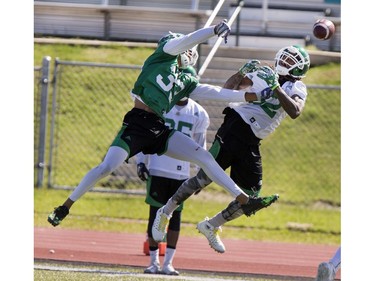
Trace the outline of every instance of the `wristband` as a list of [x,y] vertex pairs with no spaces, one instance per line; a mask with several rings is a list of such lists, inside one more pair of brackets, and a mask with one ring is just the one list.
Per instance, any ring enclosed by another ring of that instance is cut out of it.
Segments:
[[272,91],[276,89],[276,88],[280,86],[280,84],[278,83],[273,86],[271,88]]

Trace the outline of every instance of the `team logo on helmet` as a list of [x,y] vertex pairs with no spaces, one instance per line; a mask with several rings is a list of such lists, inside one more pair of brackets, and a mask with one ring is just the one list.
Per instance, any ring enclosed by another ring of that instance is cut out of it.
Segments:
[[167,34],[161,38],[158,42],[158,46],[159,45],[164,42],[174,38],[177,38],[183,36],[183,34],[179,33],[174,33],[170,31],[169,30],[168,34]]

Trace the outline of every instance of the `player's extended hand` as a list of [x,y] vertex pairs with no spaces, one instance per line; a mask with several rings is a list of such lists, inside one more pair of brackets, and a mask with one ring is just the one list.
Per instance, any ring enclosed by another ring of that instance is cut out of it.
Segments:
[[227,20],[225,19],[218,24],[214,27],[214,33],[219,36],[223,38],[224,38],[225,43],[227,43],[227,37],[230,33],[231,29],[227,23]]
[[137,164],[137,172],[138,176],[142,181],[146,181],[148,179],[149,175],[150,175],[148,170],[145,164],[144,163],[141,163]]
[[279,85],[278,78],[279,78],[277,73],[276,73],[268,66],[261,66],[258,71],[257,76],[266,82],[267,84],[271,89],[272,90],[276,89]]
[[254,72],[260,65],[260,61],[258,60],[250,60],[242,66],[239,70],[239,73],[243,76],[250,72]]

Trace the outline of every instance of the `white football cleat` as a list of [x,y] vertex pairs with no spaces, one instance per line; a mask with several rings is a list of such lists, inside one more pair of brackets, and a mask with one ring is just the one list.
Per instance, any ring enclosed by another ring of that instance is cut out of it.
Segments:
[[224,253],[225,251],[225,247],[220,238],[218,234],[219,229],[221,232],[221,227],[216,228],[209,223],[208,221],[209,217],[206,217],[205,220],[197,224],[197,228],[199,232],[206,236],[208,240],[210,246],[216,251],[220,253]]
[[163,267],[160,273],[162,274],[169,275],[175,275],[175,276],[179,275],[179,272],[173,268],[172,264],[167,264],[169,265],[163,265]]
[[164,210],[164,206],[157,211],[156,216],[153,223],[152,229],[152,233],[153,239],[157,242],[162,242],[164,239],[167,232],[167,229],[171,216],[167,216],[163,211]]
[[161,271],[159,263],[155,263],[153,264],[152,264],[144,270],[144,273],[149,274],[157,274],[161,273]]

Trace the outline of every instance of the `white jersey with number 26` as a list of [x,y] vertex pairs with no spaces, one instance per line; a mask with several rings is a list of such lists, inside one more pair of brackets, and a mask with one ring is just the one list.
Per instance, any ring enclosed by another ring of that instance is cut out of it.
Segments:
[[[280,103],[276,96],[272,96],[265,100],[248,103],[240,102],[242,103],[230,103],[230,107],[233,108],[252,129],[254,133],[259,139],[263,139],[273,132],[280,124],[283,119],[287,116],[287,114],[280,104]],[[305,84],[301,81],[292,82],[288,81],[282,85],[282,89],[291,97],[297,95],[302,99],[306,101],[307,95],[307,90]],[[249,87],[249,92],[259,92],[265,88],[265,82],[256,76],[256,71],[250,78],[253,82],[253,86]]]
[[[206,132],[210,122],[208,114],[204,108],[196,102],[189,98],[187,105],[183,106],[175,105],[168,113],[164,115],[166,121],[166,125],[183,133],[190,137],[200,145],[206,149]],[[190,177],[190,162],[180,160],[163,155],[159,156],[155,154],[151,155],[144,155],[140,152],[137,156],[137,163],[144,162],[147,166],[151,175],[181,180],[182,179],[186,179]]]

